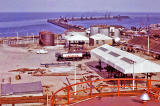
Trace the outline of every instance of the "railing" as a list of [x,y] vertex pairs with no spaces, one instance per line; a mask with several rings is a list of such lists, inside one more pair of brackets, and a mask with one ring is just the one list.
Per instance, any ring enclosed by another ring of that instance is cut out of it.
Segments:
[[[57,104],[70,104],[74,103],[79,102],[82,100],[83,100],[97,96],[102,96],[111,95],[115,96],[116,94],[117,96],[124,95],[140,95],[145,92],[146,92],[151,95],[151,97],[158,100],[158,99],[160,96],[160,88],[158,88],[157,89],[156,84],[160,84],[160,80],[155,80],[139,79],[127,79],[123,78],[125,79],[105,79],[89,81],[74,84],[63,88],[54,93],[53,94],[50,100],[51,100],[51,105],[54,106]],[[76,86],[78,89],[77,91],[71,91],[71,88]],[[133,80],[135,81],[135,86],[132,85]],[[81,88],[83,88],[84,89],[79,89]],[[133,89],[134,87],[134,91]],[[86,87],[87,86],[89,87]]]

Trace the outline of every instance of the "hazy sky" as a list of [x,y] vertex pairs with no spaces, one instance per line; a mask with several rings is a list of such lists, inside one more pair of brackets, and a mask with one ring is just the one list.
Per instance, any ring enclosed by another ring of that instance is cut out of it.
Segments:
[[160,0],[0,0],[0,12],[77,12],[75,11],[82,12],[86,11],[93,12],[99,12],[108,11],[115,12],[113,11],[126,12],[160,12]]

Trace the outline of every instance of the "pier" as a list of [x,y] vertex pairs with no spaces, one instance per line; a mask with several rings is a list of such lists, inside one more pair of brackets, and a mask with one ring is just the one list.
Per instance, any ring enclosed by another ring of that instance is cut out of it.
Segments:
[[68,21],[78,21],[93,20],[108,20],[115,19],[119,20],[124,19],[128,19],[131,17],[127,16],[121,16],[117,15],[119,16],[106,17],[108,16],[101,16],[97,17],[99,16],[95,17],[78,17],[66,18],[68,17],[62,18],[63,17],[56,19],[49,19],[47,20],[48,22],[61,27],[65,29],[79,29],[83,30],[86,29],[82,27],[84,26],[80,26],[68,24]]
[[61,27],[65,29],[83,29],[81,30],[86,29],[81,26],[73,25],[66,23],[68,22],[63,19],[49,19],[48,22]]

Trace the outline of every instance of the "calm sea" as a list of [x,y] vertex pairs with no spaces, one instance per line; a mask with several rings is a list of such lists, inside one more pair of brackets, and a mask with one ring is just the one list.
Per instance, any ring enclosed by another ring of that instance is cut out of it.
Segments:
[[[39,33],[40,31],[45,30],[52,31],[50,32],[57,33],[62,33],[66,30],[65,29],[49,23],[47,23],[47,19],[52,18],[59,18],[60,16],[67,17],[79,17],[84,16],[82,17],[91,16],[103,16],[106,14],[104,13],[99,13],[93,12],[87,13],[88,12],[84,13],[0,13],[0,37],[16,36],[18,31],[18,35],[21,36],[31,35],[34,34],[34,35]],[[140,27],[152,24],[160,23],[160,13],[111,13],[111,16],[120,15],[126,15],[132,17],[129,19],[125,19],[120,21],[116,20],[101,20],[83,21],[77,21],[69,22],[70,24],[77,25],[81,25],[87,28],[91,25],[101,24],[116,25],[121,25],[125,27],[129,28],[132,26]]]

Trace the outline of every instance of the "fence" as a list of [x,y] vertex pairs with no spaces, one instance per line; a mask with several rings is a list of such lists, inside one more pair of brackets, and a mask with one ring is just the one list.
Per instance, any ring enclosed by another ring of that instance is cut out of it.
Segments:
[[[145,92],[147,92],[153,100],[159,100],[160,94],[160,88],[157,87],[157,83],[158,84],[160,85],[160,80],[155,80],[139,79],[127,79],[123,78],[125,79],[105,79],[90,81],[83,82],[70,85],[61,89],[54,93],[53,94],[50,100],[52,105],[53,106],[57,105],[58,104],[70,104],[74,103],[90,98],[97,96],[104,96],[108,95],[117,96],[125,95],[127,96],[136,95],[140,95]],[[133,80],[135,81],[135,86],[132,85]],[[73,91],[72,89],[74,88],[77,87],[78,89]],[[84,85],[86,85],[89,87],[84,87]],[[134,86],[134,91],[133,89]],[[83,89],[80,89],[81,88]]]

